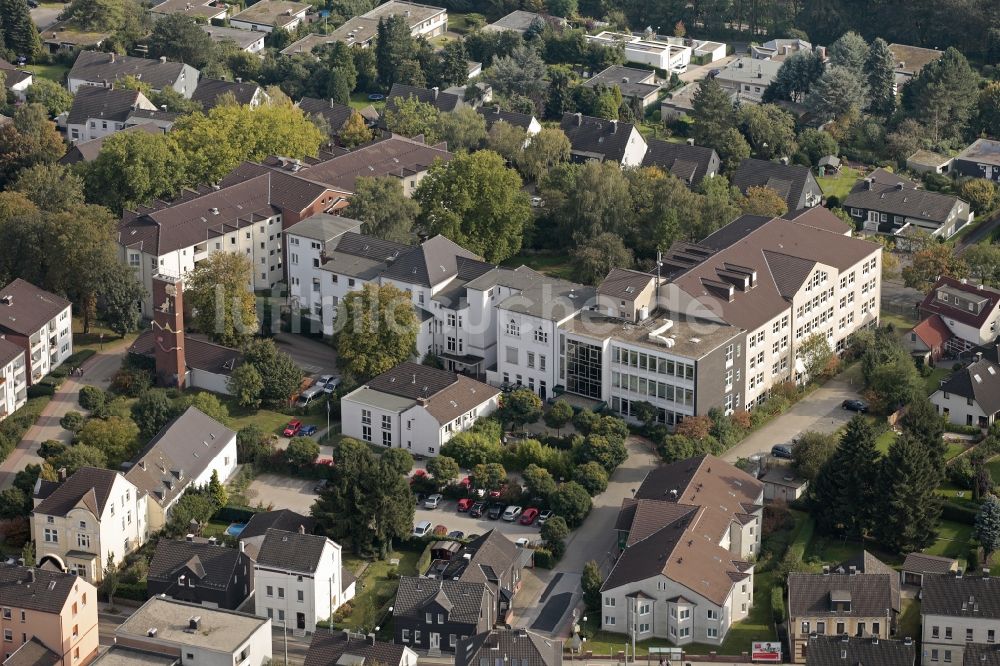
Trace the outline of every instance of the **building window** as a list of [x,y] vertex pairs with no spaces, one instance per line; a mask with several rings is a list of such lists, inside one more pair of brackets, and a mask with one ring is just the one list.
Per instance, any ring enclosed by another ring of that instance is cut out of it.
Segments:
[[13,638],[13,634],[11,629],[4,629],[4,641],[7,642],[12,642]]
[[605,617],[605,626],[614,626],[616,623],[616,618],[613,616],[608,615],[606,616]]
[[58,531],[53,528],[44,528],[44,541],[47,543],[59,543],[58,535]]
[[965,638],[966,642],[972,642],[974,637],[974,629],[972,628],[966,628],[966,634]]
[[273,597],[273,587],[269,585],[267,586],[266,587],[266,596],[269,597]]
[[952,661],[952,651],[950,650],[944,650],[944,662],[949,663],[953,662]]
[[304,602],[304,591],[302,590],[297,590],[297,601],[301,603]]
[[382,442],[383,446],[390,447],[392,446],[392,435],[391,431],[382,431]]
[[706,613],[707,619],[712,620],[719,620],[719,612],[715,610],[709,609]]
[[371,425],[371,411],[369,410],[363,409],[361,415],[361,420],[362,424]]
[[616,603],[616,599],[613,597],[609,597],[605,597],[604,605],[610,607],[615,607]]
[[78,534],[78,548],[90,548],[90,536],[86,534]]
[[401,639],[403,643],[405,643],[409,641],[409,630],[407,629],[402,629],[401,634]]
[[718,628],[713,628],[711,627],[706,629],[706,637],[711,638],[718,638]]

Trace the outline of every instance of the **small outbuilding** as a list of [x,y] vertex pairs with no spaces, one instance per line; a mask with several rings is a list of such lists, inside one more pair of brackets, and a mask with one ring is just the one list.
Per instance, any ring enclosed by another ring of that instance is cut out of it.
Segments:
[[818,161],[817,170],[819,176],[830,176],[839,173],[841,166],[841,162],[840,158],[834,155],[828,155],[823,157]]
[[958,563],[955,559],[916,552],[912,552],[907,555],[900,572],[901,584],[908,585],[922,586],[924,574],[945,574],[958,571]]
[[767,471],[761,479],[764,484],[763,498],[765,502],[778,503],[788,503],[798,499],[804,495],[808,484],[807,480],[798,476],[788,466],[776,466]]

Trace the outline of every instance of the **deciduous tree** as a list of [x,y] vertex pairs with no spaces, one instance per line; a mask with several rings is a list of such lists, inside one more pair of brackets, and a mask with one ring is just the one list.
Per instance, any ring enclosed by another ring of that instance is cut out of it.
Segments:
[[475,151],[486,141],[487,137],[485,118],[471,107],[463,106],[450,113],[440,114],[438,134],[447,144],[449,149],[454,152],[460,150]]
[[193,18],[182,14],[169,14],[156,20],[148,42],[150,56],[156,58],[164,57],[171,61],[181,62],[200,69],[214,58],[214,44],[209,34],[199,26]]
[[289,443],[286,452],[286,457],[291,464],[301,468],[311,464],[315,461],[320,452],[319,444],[311,437],[293,437]]
[[227,252],[215,252],[197,264],[189,274],[185,298],[194,311],[192,322],[199,331],[222,345],[236,347],[250,339],[258,330],[255,299],[250,287],[253,282],[253,268],[249,260],[243,255]]
[[[992,244],[976,244],[968,247],[962,257],[968,268],[969,275],[989,286],[1000,286],[1000,247]],[[989,181],[981,181],[987,183]]]
[[243,346],[244,364],[252,365],[257,371],[263,381],[263,386],[259,396],[264,405],[275,407],[286,405],[302,380],[303,371],[287,353],[279,349],[271,339],[253,338]]
[[443,486],[457,480],[460,473],[460,469],[458,464],[455,459],[448,456],[440,455],[428,460],[426,467],[428,473],[431,474],[437,483]]
[[259,372],[254,365],[245,362],[233,370],[227,382],[228,390],[240,406],[255,409],[260,405],[261,395],[264,388],[264,382]]
[[751,104],[742,108],[740,115],[740,128],[750,144],[753,155],[758,158],[768,160],[779,157],[788,157],[795,153],[796,147],[794,120],[792,115],[774,104],[755,105]]
[[562,428],[566,426],[572,418],[573,414],[573,408],[567,401],[560,399],[555,401],[543,417],[547,426],[556,429],[558,435]]
[[583,487],[584,487],[591,496],[595,496],[603,492],[607,489],[608,481],[608,472],[598,462],[592,461],[576,467],[573,472],[573,479]]
[[114,332],[123,337],[127,334],[138,330],[141,323],[141,312],[139,304],[146,295],[146,291],[137,278],[134,269],[121,263],[116,262],[105,265],[100,294],[97,304],[98,317]]
[[902,276],[906,286],[922,290],[940,277],[962,278],[968,275],[968,267],[961,257],[955,254],[950,246],[939,244],[933,244],[926,248],[915,252],[910,265],[902,268]]
[[150,389],[141,394],[131,408],[132,419],[139,429],[139,436],[142,441],[149,441],[169,422],[173,415],[173,406],[171,401],[164,390],[158,389]]
[[799,436],[793,447],[793,467],[800,476],[810,481],[815,479],[823,467],[836,451],[839,444],[837,437],[833,434],[822,433],[817,431],[805,431]]
[[634,255],[618,235],[611,233],[603,233],[585,240],[573,252],[576,279],[585,284],[597,284],[606,277],[612,268],[631,268],[634,262]]
[[534,423],[541,416],[542,404],[541,398],[531,390],[526,388],[519,388],[506,395],[499,411],[499,415],[502,421],[511,424],[514,429],[520,428],[529,423]]
[[522,476],[529,491],[532,495],[548,499],[557,489],[557,484],[555,479],[551,473],[546,469],[535,464],[530,464],[522,471]]
[[51,80],[35,76],[32,84],[25,93],[26,102],[41,104],[53,117],[70,110],[73,102],[73,96],[67,88]]
[[[566,521],[566,525],[573,527],[579,526],[590,511],[592,504],[591,498],[584,487],[575,481],[569,481],[559,485],[555,493],[550,496],[549,500],[553,511]],[[554,519],[550,519],[543,528],[544,529]]]
[[744,213],[750,215],[757,215],[769,217],[778,217],[785,214],[788,209],[786,201],[774,190],[765,186],[753,186],[747,189],[745,198],[741,203],[741,207]]
[[423,135],[426,142],[432,144],[439,141],[440,114],[436,107],[428,103],[422,102],[414,96],[393,99],[392,106],[387,109],[383,117],[387,130],[408,137]]
[[92,202],[107,206],[117,213],[127,209],[133,210],[140,205],[149,204],[155,199],[169,199],[188,183],[188,163],[183,152],[170,134],[151,134],[143,132],[121,132],[109,136],[104,142],[98,157],[85,166],[83,170],[88,198]]
[[516,163],[520,171],[528,180],[537,181],[540,177],[558,164],[565,162],[569,160],[571,146],[569,140],[560,128],[542,128],[538,133],[531,137],[528,145],[524,147]]
[[26,168],[19,173],[11,189],[22,193],[42,210],[53,212],[66,211],[84,202],[84,191],[83,181],[78,174],[64,165],[45,163]]
[[104,453],[99,448],[84,444],[79,444],[67,448],[61,453],[47,460],[55,469],[66,469],[69,476],[84,467],[106,468],[108,460]]
[[348,293],[341,301],[335,326],[334,342],[338,351],[338,364],[354,381],[365,381],[392,368],[414,355],[419,324],[409,295],[391,284],[377,285],[366,283],[361,290]]
[[346,147],[351,148],[370,142],[373,137],[372,132],[368,127],[363,116],[355,109],[339,132],[339,137],[341,141]]
[[346,216],[363,222],[363,232],[375,237],[402,243],[412,243],[414,235],[413,227],[420,210],[418,203],[404,194],[401,179],[388,177],[361,177],[357,179],[354,193],[345,212]]

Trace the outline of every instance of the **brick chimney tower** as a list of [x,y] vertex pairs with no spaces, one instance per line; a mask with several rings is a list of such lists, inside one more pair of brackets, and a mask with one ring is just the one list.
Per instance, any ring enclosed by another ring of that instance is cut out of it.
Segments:
[[186,367],[184,347],[183,283],[181,279],[160,274],[155,274],[152,279],[153,305],[153,315],[152,328],[154,336],[154,354],[157,383],[162,386],[184,388],[186,377]]

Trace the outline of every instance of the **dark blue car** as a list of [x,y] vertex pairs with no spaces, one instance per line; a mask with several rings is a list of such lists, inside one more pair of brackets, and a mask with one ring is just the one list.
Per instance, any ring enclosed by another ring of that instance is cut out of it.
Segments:
[[307,425],[303,426],[299,433],[299,436],[312,436],[318,431],[318,427],[314,425]]
[[772,447],[771,454],[774,458],[792,459],[793,455],[791,446],[787,445],[776,445]]

